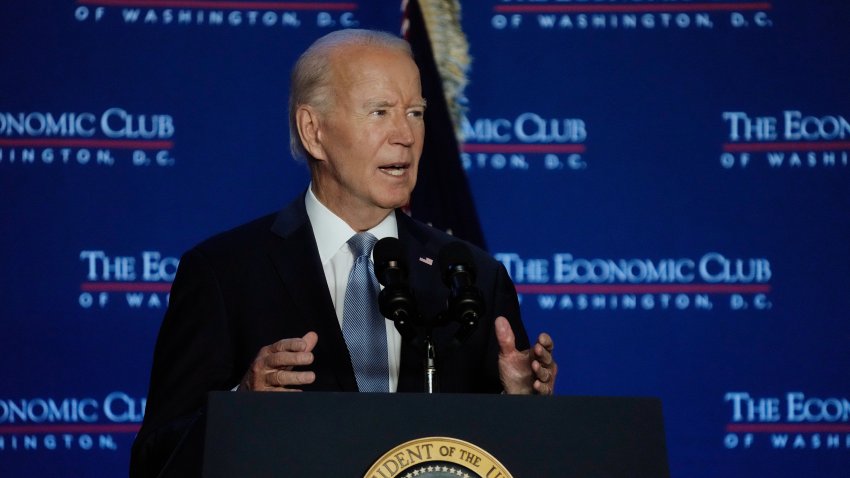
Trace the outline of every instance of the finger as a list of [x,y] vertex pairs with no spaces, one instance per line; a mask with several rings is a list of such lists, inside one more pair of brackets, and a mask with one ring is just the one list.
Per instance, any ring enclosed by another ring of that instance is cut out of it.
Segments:
[[554,341],[548,333],[542,332],[538,337],[538,343],[542,345],[547,350],[551,352],[554,348]]
[[266,369],[277,369],[284,368],[291,369],[292,367],[312,364],[314,357],[311,352],[277,352],[267,355],[264,360]]
[[537,342],[534,347],[534,354],[536,358],[546,365],[550,365],[553,361],[553,356],[552,351],[554,347],[554,344],[551,338],[548,334],[543,333],[539,337]]
[[553,354],[539,343],[535,345],[534,350],[534,358],[539,361],[544,365],[549,366],[553,361]]
[[297,352],[306,351],[308,343],[304,338],[287,338],[278,341],[269,346],[269,351],[273,353],[282,352]]
[[553,362],[550,366],[545,367],[548,372],[549,372],[549,376],[545,383],[546,383],[549,388],[551,394],[554,394],[554,391],[558,373],[558,367],[557,363]]
[[302,337],[306,345],[304,351],[311,352],[317,343],[318,339],[317,333],[310,331]]
[[514,352],[517,350],[515,344],[515,336],[508,321],[505,317],[499,316],[495,322],[495,330],[500,350],[500,354],[506,355]]
[[547,367],[541,364],[539,361],[536,360],[532,362],[532,368],[538,380],[544,383],[548,383],[553,377],[553,372]]
[[538,381],[534,381],[533,387],[536,392],[541,395],[552,395],[553,392],[552,387],[545,383]]
[[271,387],[281,387],[298,386],[312,383],[315,379],[315,373],[311,371],[291,371],[277,369],[279,370],[270,371],[266,376],[266,384]]

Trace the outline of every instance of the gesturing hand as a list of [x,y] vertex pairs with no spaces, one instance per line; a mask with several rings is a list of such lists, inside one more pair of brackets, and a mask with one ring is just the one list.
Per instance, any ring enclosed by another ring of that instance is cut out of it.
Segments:
[[553,359],[552,352],[554,345],[553,341],[547,333],[540,333],[537,342],[531,349],[521,351],[516,349],[515,336],[507,319],[503,317],[497,317],[495,324],[496,334],[500,349],[498,362],[500,378],[505,391],[510,394],[528,394],[537,393],[543,395],[551,395],[554,391],[555,380],[557,375],[557,365]]
[[289,388],[312,383],[315,379],[315,373],[311,371],[294,371],[293,367],[310,365],[314,358],[312,352],[319,338],[315,332],[309,332],[301,338],[286,338],[264,347],[259,351],[254,361],[240,383],[239,390],[267,391],[301,391],[297,388]]

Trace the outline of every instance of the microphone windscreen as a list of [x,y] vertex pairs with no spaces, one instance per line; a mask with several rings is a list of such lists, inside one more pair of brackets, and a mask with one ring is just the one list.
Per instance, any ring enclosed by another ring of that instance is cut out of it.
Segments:
[[404,252],[401,243],[397,238],[391,237],[385,237],[376,243],[373,250],[374,265],[376,273],[380,276],[389,265],[390,262],[396,262],[398,266],[406,270],[407,266],[405,259]]
[[457,266],[463,266],[463,268],[474,276],[475,272],[474,267],[474,262],[469,248],[463,243],[458,241],[454,241],[447,244],[441,249],[438,255],[438,262],[443,271],[443,279],[448,286],[450,279],[450,275]]

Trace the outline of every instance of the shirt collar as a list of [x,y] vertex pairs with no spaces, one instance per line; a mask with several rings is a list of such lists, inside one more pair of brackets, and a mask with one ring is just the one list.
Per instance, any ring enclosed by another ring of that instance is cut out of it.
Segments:
[[[305,196],[305,203],[306,211],[312,227],[316,241],[320,258],[322,265],[327,264],[331,259],[347,242],[357,231],[353,230],[350,226],[319,201],[313,192],[311,183]],[[388,237],[398,237],[398,228],[394,210],[382,221],[367,231],[374,235],[378,240]]]

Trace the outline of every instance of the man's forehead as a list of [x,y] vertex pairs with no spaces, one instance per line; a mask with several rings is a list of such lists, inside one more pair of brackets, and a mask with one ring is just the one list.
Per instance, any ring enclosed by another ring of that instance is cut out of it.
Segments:
[[399,85],[404,90],[405,101],[416,102],[424,102],[421,97],[421,87],[419,71],[412,58],[403,51],[382,46],[368,45],[351,45],[346,49],[338,49],[332,58],[330,80],[337,93],[358,91],[362,93],[384,87],[391,87],[382,92],[369,94],[369,98],[361,101],[393,103],[399,99],[391,92]]

